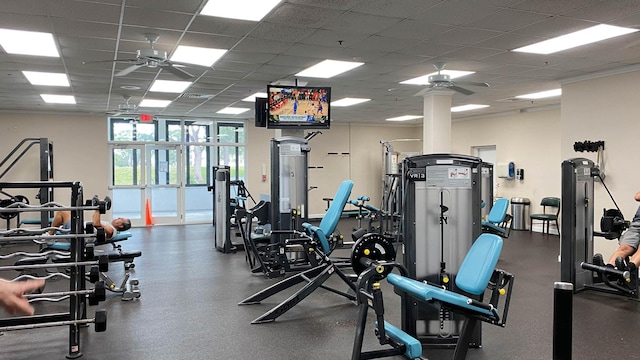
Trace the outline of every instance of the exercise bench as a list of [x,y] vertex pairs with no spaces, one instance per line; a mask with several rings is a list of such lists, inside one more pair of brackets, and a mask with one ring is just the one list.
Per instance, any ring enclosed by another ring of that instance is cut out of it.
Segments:
[[[461,360],[465,359],[476,324],[481,321],[504,327],[506,323],[514,276],[502,270],[495,268],[500,255],[503,243],[502,238],[494,234],[481,234],[473,244],[462,263],[455,280],[459,292],[447,290],[440,286],[419,281],[407,277],[407,270],[402,266],[395,263],[374,263],[358,277],[358,298],[359,310],[356,333],[356,337],[352,354],[352,360],[370,359],[395,355],[402,355],[410,359],[422,359],[422,346],[415,336],[384,321],[384,307],[379,282],[385,273],[384,267],[400,268],[400,274],[390,273],[386,276],[387,282],[394,286],[396,292],[409,301],[418,301],[430,303],[437,303],[441,306],[464,316],[465,320],[453,354],[453,360]],[[374,309],[376,314],[376,334],[381,345],[391,345],[392,349],[362,352],[363,339],[367,316],[367,312],[370,307]],[[491,295],[488,302],[483,301],[484,292],[488,289]],[[499,304],[502,295],[506,296],[500,312]]]

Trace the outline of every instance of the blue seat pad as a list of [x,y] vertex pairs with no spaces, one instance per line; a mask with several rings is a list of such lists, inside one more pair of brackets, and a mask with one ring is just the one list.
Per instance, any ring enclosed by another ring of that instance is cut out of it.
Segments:
[[408,278],[395,274],[390,274],[386,277],[388,282],[398,288],[410,294],[416,298],[426,301],[438,301],[445,304],[449,304],[470,310],[487,316],[494,317],[493,313],[486,309],[471,305],[468,302],[471,298],[445,289],[427,284]]

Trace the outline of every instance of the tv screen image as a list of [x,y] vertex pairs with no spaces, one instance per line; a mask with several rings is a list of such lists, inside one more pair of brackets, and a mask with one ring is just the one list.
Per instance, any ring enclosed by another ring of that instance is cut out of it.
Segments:
[[293,127],[304,128],[321,128],[328,129],[330,126],[330,98],[331,88],[327,87],[306,87],[284,86],[268,86],[267,89],[269,106],[268,107],[268,128],[289,128]]

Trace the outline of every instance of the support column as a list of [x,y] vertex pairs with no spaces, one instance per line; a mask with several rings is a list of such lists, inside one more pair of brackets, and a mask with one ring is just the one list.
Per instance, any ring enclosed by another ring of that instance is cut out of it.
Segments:
[[304,129],[276,129],[275,132],[275,137],[277,138],[287,136],[302,138],[305,138]]
[[451,97],[456,92],[446,89],[429,89],[416,94],[423,96],[424,100],[423,119],[423,154],[440,153],[451,153]]

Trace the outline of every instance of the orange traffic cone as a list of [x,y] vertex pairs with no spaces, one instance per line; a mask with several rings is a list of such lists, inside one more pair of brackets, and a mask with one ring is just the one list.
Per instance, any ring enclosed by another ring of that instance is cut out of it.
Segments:
[[146,226],[150,226],[154,224],[153,223],[151,213],[151,208],[149,200],[147,198],[145,208]]

